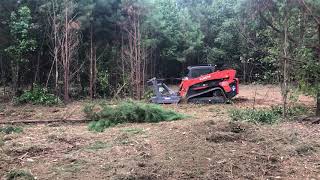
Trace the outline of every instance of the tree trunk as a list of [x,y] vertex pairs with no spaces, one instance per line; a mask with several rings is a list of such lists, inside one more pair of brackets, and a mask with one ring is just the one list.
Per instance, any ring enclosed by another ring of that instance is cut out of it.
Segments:
[[53,53],[55,66],[55,92],[57,97],[59,94],[58,84],[59,78],[59,71],[58,62],[59,60],[58,55],[59,51],[58,42],[58,30],[56,10],[55,1],[53,4],[53,20],[52,18],[53,23],[54,43]]
[[34,80],[32,86],[33,88],[33,84],[36,84],[39,76],[40,61],[41,55],[41,49],[40,52],[38,54],[37,59],[37,63],[35,69]]
[[[316,102],[317,100],[316,105],[316,116],[320,116],[320,90],[318,90],[317,95]],[[318,24],[318,38],[319,42],[317,43],[319,43],[318,48],[320,48],[320,24]],[[320,51],[318,55],[319,60],[320,62]],[[319,84],[320,83],[319,80],[319,78],[317,83]]]
[[247,62],[246,64],[247,61],[244,57],[243,68],[243,80],[246,84],[247,83],[246,72],[247,74],[246,68]]
[[69,74],[68,76],[69,72],[67,68],[65,68],[64,71],[64,99],[65,103],[68,103],[69,101]]
[[316,116],[320,116],[320,93],[318,90],[317,95],[316,111]]
[[3,94],[4,96],[6,94],[5,90],[6,92],[6,87],[5,76],[5,72],[3,62],[3,57],[0,53],[0,64],[1,76],[1,80],[3,88]]
[[93,30],[92,25],[91,23],[90,32],[90,59],[89,57],[90,61],[90,81],[89,90],[90,98],[93,99]]
[[[286,118],[287,114],[287,104],[288,86],[288,73],[287,68],[288,62],[288,17],[287,10],[285,10],[284,29],[284,44],[283,51],[284,55],[283,62],[283,85],[282,89],[283,103],[283,117]],[[287,5],[287,0],[286,3]]]
[[[19,83],[19,62],[15,62],[17,63],[11,63],[13,64],[12,73],[13,89],[14,94],[16,95],[17,91],[18,91]],[[20,61],[20,60],[21,59],[17,60]]]
[[65,15],[65,31],[64,48],[65,48],[64,53],[64,88],[64,99],[65,103],[68,103],[69,101],[69,60],[70,62],[69,55],[69,35],[69,21],[68,6],[66,2]]
[[94,46],[93,53],[93,99],[96,95],[96,90],[97,74],[97,50],[96,46]]
[[53,69],[55,64],[55,61],[53,61],[48,75],[46,83],[45,88],[48,88],[49,82],[52,72]]

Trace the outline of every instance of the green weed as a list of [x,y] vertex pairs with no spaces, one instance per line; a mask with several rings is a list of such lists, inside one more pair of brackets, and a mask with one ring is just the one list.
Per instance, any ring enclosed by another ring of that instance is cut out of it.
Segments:
[[272,124],[278,121],[280,117],[280,115],[269,109],[263,110],[265,109],[234,109],[229,111],[229,115],[233,121],[245,121],[257,123]]
[[79,159],[76,159],[72,160],[72,162],[66,162],[62,165],[53,169],[56,171],[62,173],[71,173],[71,174],[80,172],[85,167],[87,163],[87,161]]
[[5,145],[4,139],[2,138],[4,138],[2,134],[0,134],[0,148]]
[[[287,114],[288,118],[292,118],[297,116],[307,114],[309,113],[309,109],[307,107],[299,105],[295,106],[292,106],[287,109]],[[280,106],[275,106],[271,108],[272,111],[278,114],[282,115],[283,113],[283,108]]]
[[144,130],[140,128],[128,128],[120,130],[126,133],[131,135],[140,134],[144,132]]
[[[272,124],[278,122],[282,117],[283,112],[283,108],[280,106],[273,106],[275,107],[264,109],[235,109],[228,111],[229,115],[233,121],[246,121],[250,122],[268,124]],[[307,108],[303,106],[292,106],[287,109],[287,117],[288,119],[292,119],[294,117],[308,113],[308,108]]]
[[20,127],[12,126],[3,126],[5,127],[0,127],[0,133],[9,134],[16,133],[20,133],[24,130]]
[[13,170],[9,172],[7,176],[7,180],[15,180],[20,179],[31,180],[35,180],[34,176],[30,173],[23,170]]
[[97,141],[93,143],[88,146],[87,149],[97,151],[95,150],[99,150],[109,148],[113,146],[109,144],[101,141]]
[[0,104],[0,113],[4,113],[6,108],[5,105]]
[[311,153],[316,152],[316,149],[311,145],[305,144],[303,145],[302,145],[296,148],[295,150],[298,154],[299,155],[301,156],[313,154]]

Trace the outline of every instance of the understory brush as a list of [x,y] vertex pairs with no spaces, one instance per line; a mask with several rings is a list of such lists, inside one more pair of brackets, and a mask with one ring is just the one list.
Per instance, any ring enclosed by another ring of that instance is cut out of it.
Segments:
[[28,90],[23,92],[21,96],[15,97],[13,101],[15,105],[17,105],[29,103],[37,105],[45,105],[47,106],[56,105],[62,102],[61,101],[58,97],[57,97],[54,95],[49,93],[46,88],[44,88],[37,86],[33,86],[35,87],[31,90]]
[[93,105],[87,105],[84,109],[86,116],[92,121],[89,125],[89,130],[101,132],[106,128],[119,124],[126,123],[155,123],[163,121],[170,121],[179,120],[185,118],[185,116],[181,114],[177,113],[173,111],[163,109],[161,106],[153,104],[147,104],[139,102],[129,101],[125,102],[122,102],[117,105],[109,105],[105,104]]
[[[233,121],[246,121],[255,123],[272,124],[278,122],[282,117],[283,112],[283,108],[280,106],[275,106],[270,108],[264,109],[234,109],[229,111],[229,115]],[[287,117],[289,120],[297,116],[299,116],[308,113],[308,108],[307,108],[303,106],[292,106],[287,109]]]

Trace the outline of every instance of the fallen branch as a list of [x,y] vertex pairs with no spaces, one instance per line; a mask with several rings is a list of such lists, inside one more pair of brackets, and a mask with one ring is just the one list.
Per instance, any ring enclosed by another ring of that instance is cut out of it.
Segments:
[[40,124],[57,123],[72,123],[70,124],[79,123],[86,123],[91,121],[93,120],[85,119],[76,120],[74,119],[75,120],[69,119],[54,119],[52,120],[18,120],[4,121],[0,121],[0,124],[12,124],[10,125],[19,124]]
[[308,116],[310,117],[306,117],[301,120],[301,122],[310,122],[312,124],[320,124],[320,117],[316,116]]

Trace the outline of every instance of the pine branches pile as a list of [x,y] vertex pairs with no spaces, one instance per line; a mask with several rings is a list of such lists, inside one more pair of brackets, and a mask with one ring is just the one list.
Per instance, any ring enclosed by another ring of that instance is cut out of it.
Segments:
[[93,120],[89,125],[89,130],[101,132],[106,128],[114,126],[118,124],[127,123],[155,123],[163,121],[170,121],[179,120],[185,118],[185,116],[181,114],[177,113],[173,111],[163,109],[161,106],[153,104],[148,104],[137,102],[128,101],[130,102],[123,102],[115,106],[105,104],[95,105],[89,105],[85,107],[84,111],[89,119]]

